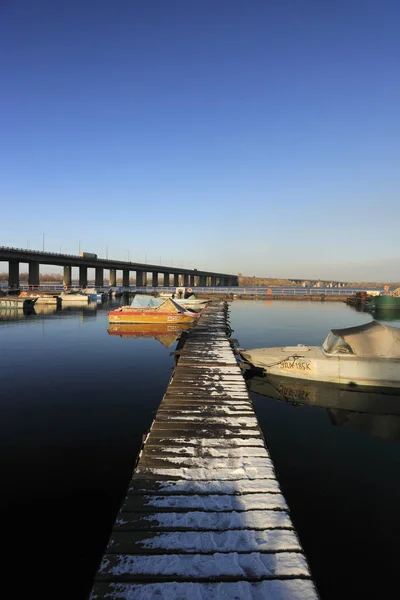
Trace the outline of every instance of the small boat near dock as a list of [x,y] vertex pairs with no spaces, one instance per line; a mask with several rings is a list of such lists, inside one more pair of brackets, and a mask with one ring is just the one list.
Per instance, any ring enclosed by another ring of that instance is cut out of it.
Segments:
[[186,309],[192,310],[196,312],[199,312],[205,308],[209,304],[210,300],[204,299],[206,300],[196,298],[195,296],[184,299],[174,299],[175,302],[181,306]]
[[107,299],[107,294],[98,290],[94,288],[85,288],[87,289],[83,290],[83,294],[88,295],[91,302],[94,302],[101,303]]
[[136,295],[131,304],[127,306],[122,306],[108,313],[109,323],[156,323],[179,324],[192,324],[198,317],[200,313],[191,312],[186,310],[170,298],[166,299],[145,295]]
[[36,306],[41,305],[47,305],[55,307],[61,306],[61,300],[59,295],[50,293],[43,292],[29,291],[24,291],[19,294],[19,298],[32,299],[36,299]]
[[301,344],[294,346],[247,349],[238,348],[237,352],[242,359],[241,366],[245,369],[259,369],[269,375],[277,375],[315,381],[337,383],[352,387],[361,386],[400,387],[400,328],[392,327],[374,320],[368,324],[342,329],[332,329],[321,346],[309,346]]
[[29,310],[33,310],[36,302],[38,298],[21,298],[17,296],[2,296],[0,299],[0,309],[12,309]]
[[400,288],[397,288],[390,293],[378,295],[371,298],[365,303],[365,309],[368,311],[375,311],[382,310],[380,311],[395,310],[400,310]]
[[88,304],[90,300],[89,295],[84,293],[80,291],[63,291],[60,295],[63,304],[66,303]]

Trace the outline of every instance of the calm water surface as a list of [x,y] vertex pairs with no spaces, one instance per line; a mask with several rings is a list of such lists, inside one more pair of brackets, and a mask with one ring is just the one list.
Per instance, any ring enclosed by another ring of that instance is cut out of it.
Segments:
[[[124,337],[108,334],[107,305],[89,307],[18,318],[0,310],[0,396],[1,400],[2,534],[6,557],[3,561],[3,572],[15,586],[15,598],[36,592],[40,598],[85,600],[125,493],[144,432],[149,428],[172,373],[174,344],[170,338]],[[280,481],[322,598],[381,598],[397,587],[398,548],[400,541],[400,483],[400,416],[356,414],[337,406],[335,410],[294,404],[252,392],[252,396]],[[331,327],[344,327],[371,321],[371,317],[338,302],[236,301],[231,304],[232,336],[244,347],[321,343]],[[400,319],[389,324],[400,326]]]

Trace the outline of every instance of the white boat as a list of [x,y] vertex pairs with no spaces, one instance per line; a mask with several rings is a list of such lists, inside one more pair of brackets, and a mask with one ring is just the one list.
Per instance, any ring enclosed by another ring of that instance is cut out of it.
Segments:
[[206,307],[209,302],[209,300],[205,300],[194,298],[180,299],[174,298],[175,302],[184,308],[194,310],[195,312],[199,312],[201,310]]
[[87,288],[83,290],[82,289],[83,294],[88,295],[91,302],[96,302],[101,303],[107,299],[107,294],[104,292],[98,291],[97,289],[93,288]]
[[301,345],[294,346],[247,349],[238,348],[237,352],[244,361],[239,363],[243,368],[257,368],[268,374],[310,380],[344,384],[351,386],[367,386],[400,387],[400,329],[375,321],[363,325],[342,329],[332,329],[321,347]]
[[71,291],[63,291],[60,295],[63,304],[66,303],[76,303],[85,304],[89,303],[89,295],[83,293],[79,291],[75,292]]
[[0,309],[33,309],[38,298],[21,298],[14,296],[2,296],[0,299]]

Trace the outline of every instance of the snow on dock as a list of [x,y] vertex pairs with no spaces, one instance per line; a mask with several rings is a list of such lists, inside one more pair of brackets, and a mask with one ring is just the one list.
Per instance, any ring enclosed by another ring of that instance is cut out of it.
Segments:
[[142,600],[154,598],[162,600],[230,600],[318,600],[318,594],[312,580],[306,558],[295,530],[239,367],[229,341],[226,307],[223,303],[206,307],[195,326],[189,332],[183,347],[177,353],[177,364],[166,392],[143,446],[124,501],[113,528],[109,542],[95,577],[89,600]]

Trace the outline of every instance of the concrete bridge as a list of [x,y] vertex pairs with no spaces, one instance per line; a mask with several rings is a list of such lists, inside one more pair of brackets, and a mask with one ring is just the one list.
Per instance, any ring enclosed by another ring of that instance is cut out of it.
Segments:
[[314,287],[335,288],[348,287],[350,282],[345,282],[329,280],[309,279],[310,280],[302,279],[295,279],[289,278],[290,283],[297,285],[301,285],[303,287]]
[[238,276],[229,274],[193,269],[187,269],[100,258],[96,254],[82,253],[82,255],[72,255],[0,246],[0,261],[5,261],[9,263],[9,286],[19,287],[19,269],[20,263],[27,263],[29,271],[28,282],[30,286],[39,286],[39,279],[40,265],[50,265],[63,267],[63,285],[69,287],[72,283],[72,267],[79,267],[79,287],[87,287],[88,281],[88,268],[95,268],[95,286],[102,288],[104,284],[104,270],[109,270],[109,280],[110,286],[116,286],[117,278],[117,270],[122,270],[122,286],[129,286],[130,272],[136,272],[136,285],[141,287],[147,285],[148,274],[151,273],[152,286],[156,288],[159,284],[159,275],[163,277],[162,286],[170,286],[173,277],[173,286],[195,287],[238,286]]

